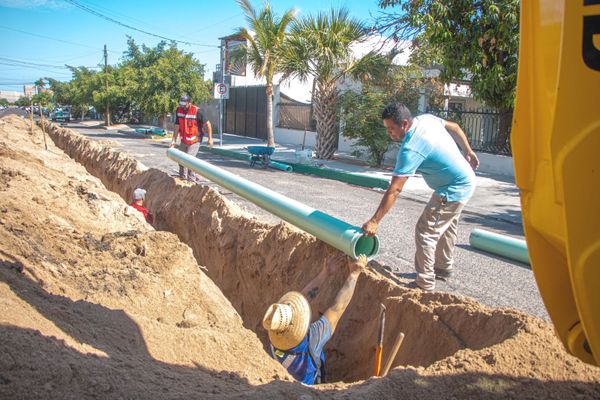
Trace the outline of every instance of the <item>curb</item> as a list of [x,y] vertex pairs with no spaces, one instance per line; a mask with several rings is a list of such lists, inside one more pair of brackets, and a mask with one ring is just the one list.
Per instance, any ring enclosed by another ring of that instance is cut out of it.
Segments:
[[[277,162],[291,166],[293,172],[310,175],[318,176],[323,178],[335,180],[362,187],[388,189],[389,181],[384,178],[380,178],[347,172],[342,170],[327,168],[323,168],[280,160],[276,160]],[[200,151],[206,152],[236,159],[248,161],[249,156],[236,151],[217,148],[210,148],[207,146],[201,146]]]
[[[389,185],[389,181],[384,178],[373,177],[351,173],[336,169],[322,168],[301,164],[277,160],[277,162],[289,165],[293,168],[292,172],[316,176],[339,181],[362,187],[373,188],[387,189]],[[249,161],[249,156],[236,151],[217,148],[210,148],[207,146],[201,146],[200,151],[237,159],[245,161]],[[514,219],[495,216],[491,216],[481,211],[474,208],[466,207],[462,213],[488,218],[515,225],[522,225],[521,221],[517,221]],[[428,200],[415,194],[403,193],[403,197],[409,200],[424,204],[427,204]]]

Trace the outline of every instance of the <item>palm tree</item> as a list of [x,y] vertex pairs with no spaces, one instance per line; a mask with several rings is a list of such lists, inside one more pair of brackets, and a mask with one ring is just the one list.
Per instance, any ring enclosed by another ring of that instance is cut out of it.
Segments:
[[354,57],[350,46],[365,39],[367,35],[367,29],[361,21],[349,17],[349,13],[347,9],[332,10],[328,13],[320,13],[316,16],[309,16],[293,23],[284,47],[284,67],[285,76],[295,76],[305,81],[310,77],[314,78],[312,95],[315,118],[317,123],[317,138],[316,157],[323,159],[332,159],[336,149],[337,131],[337,82],[342,78],[349,75],[355,78],[362,78],[380,71],[382,58],[373,51],[360,59]]
[[274,75],[281,71],[281,48],[285,40],[287,28],[294,19],[295,10],[289,9],[279,18],[272,10],[269,3],[265,2],[263,9],[258,12],[254,9],[248,0],[237,0],[245,15],[249,28],[240,28],[238,34],[247,40],[248,46],[242,49],[233,58],[246,57],[247,61],[251,66],[256,77],[266,78],[267,116],[267,128],[268,146],[274,146],[273,123],[273,83]]

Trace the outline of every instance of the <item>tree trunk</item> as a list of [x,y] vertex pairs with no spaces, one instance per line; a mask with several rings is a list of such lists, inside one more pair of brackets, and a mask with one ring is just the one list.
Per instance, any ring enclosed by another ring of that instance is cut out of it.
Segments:
[[512,125],[513,109],[506,109],[504,108],[500,110],[499,131],[497,142],[497,151],[501,152],[510,153],[510,141],[509,143],[510,136],[510,132]]
[[266,87],[267,107],[267,113],[266,117],[267,119],[267,145],[273,147],[275,146],[273,130],[273,84],[268,82]]
[[337,91],[335,83],[326,83],[324,84],[319,82],[316,86],[313,98],[315,114],[317,125],[317,136],[316,157],[324,160],[332,159],[336,150],[337,138],[338,133],[336,127],[336,111]]

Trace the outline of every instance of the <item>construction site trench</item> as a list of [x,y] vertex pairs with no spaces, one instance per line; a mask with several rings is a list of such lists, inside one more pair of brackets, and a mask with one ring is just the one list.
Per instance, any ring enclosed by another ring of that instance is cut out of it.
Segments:
[[[402,287],[369,268],[360,276],[355,294],[332,339],[326,347],[327,365],[327,382],[355,382],[369,379],[373,374],[375,349],[377,343],[380,303],[387,307],[384,342],[384,364],[399,332],[405,333],[404,342],[392,366],[397,368],[382,380],[370,380],[368,385],[355,386],[342,384],[324,385],[321,394],[342,389],[365,393],[400,394],[385,391],[415,380],[415,376],[437,376],[472,382],[471,374],[482,374],[496,377],[485,383],[489,388],[460,388],[438,391],[432,397],[444,398],[449,393],[503,393],[508,396],[515,391],[559,394],[563,397],[576,393],[592,399],[600,395],[598,370],[566,354],[547,323],[512,309],[490,309],[471,299],[442,292],[427,293]],[[61,150],[123,199],[122,206],[130,199],[134,189],[140,187],[147,190],[146,205],[154,217],[155,235],[170,232],[175,236],[145,238],[160,247],[160,240],[172,242],[179,240],[191,249],[201,275],[206,274],[239,314],[244,327],[255,333],[262,344],[262,354],[254,356],[259,364],[269,366],[269,379],[291,379],[276,365],[272,366],[266,351],[267,337],[261,323],[265,309],[287,291],[300,289],[319,272],[324,260],[338,251],[284,222],[275,225],[262,222],[225,198],[212,188],[180,182],[162,171],[148,168],[110,143],[94,142],[69,129],[43,122],[53,152]],[[147,252],[135,231],[100,237],[87,236],[86,244],[96,250],[106,246],[116,246],[124,252],[139,254]],[[3,118],[0,128],[42,152],[41,130],[37,126],[31,134],[25,121],[15,117]],[[345,278],[345,271],[335,276],[311,304],[314,320],[331,304]],[[11,139],[1,141],[0,160],[33,157],[11,149]],[[3,161],[2,179],[5,185],[18,178]],[[219,312],[213,310],[202,329],[209,329],[219,325]],[[184,320],[175,323],[177,328],[199,328],[183,309]],[[218,303],[217,294],[210,292],[196,302]],[[226,331],[232,336],[218,339],[221,348],[238,333],[231,327]],[[237,369],[254,368],[248,360],[238,359],[241,364]],[[174,265],[181,261],[165,256],[162,262]],[[432,390],[409,385],[413,392]],[[563,382],[561,387],[545,386],[549,382]],[[18,264],[16,255],[6,263]],[[40,161],[40,172],[49,160]],[[162,271],[156,271],[156,279],[161,279]],[[3,366],[0,359],[0,378]]]
[[[49,133],[58,146],[105,184],[108,189],[117,193],[125,200],[130,199],[134,189],[140,187],[147,189],[146,207],[154,214],[156,229],[172,232],[191,247],[198,264],[206,267],[208,276],[214,281],[242,317],[245,327],[255,332],[266,346],[267,337],[261,321],[267,307],[288,291],[301,289],[320,269],[325,258],[337,250],[285,223],[273,226],[247,215],[213,189],[197,185],[178,185],[175,180],[162,171],[147,169],[136,160],[116,151],[101,146],[56,125],[48,125]],[[519,314],[508,310],[488,310],[473,301],[442,293],[427,293],[404,289],[374,273],[367,273],[360,279],[354,297],[327,349],[328,380],[351,382],[372,376],[379,324],[380,302],[387,306],[385,348],[392,348],[396,333],[405,332],[405,340],[394,364],[426,367],[463,349],[479,350],[500,343],[513,336],[523,326]],[[332,302],[345,277],[340,274],[312,304],[313,320],[319,317]]]

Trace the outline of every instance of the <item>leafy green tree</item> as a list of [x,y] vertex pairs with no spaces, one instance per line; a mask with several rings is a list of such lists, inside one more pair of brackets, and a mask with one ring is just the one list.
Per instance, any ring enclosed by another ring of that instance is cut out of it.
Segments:
[[[388,100],[386,95],[383,91],[379,91],[367,84],[363,86],[360,92],[348,91],[342,94],[339,101],[341,125],[343,136],[356,140],[356,145],[367,149],[369,157],[369,161],[372,165],[379,166],[383,164],[385,154],[391,147],[393,143],[387,134],[385,129],[382,125],[381,116],[381,111]],[[363,152],[360,150],[354,150],[352,155],[361,156]]]
[[49,88],[52,92],[54,101],[60,104],[72,104],[70,97],[70,90],[71,82],[64,82],[56,80],[57,79],[46,77],[48,78],[44,78],[48,83]]
[[53,100],[52,92],[48,91],[43,91],[33,96],[33,104],[37,104],[41,107],[49,107],[51,104]]
[[348,10],[342,9],[307,17],[293,23],[283,51],[283,68],[287,76],[296,76],[303,80],[314,77],[314,89],[312,94],[314,113],[317,124],[317,139],[316,154],[319,159],[332,159],[336,148],[338,132],[337,127],[337,105],[338,93],[337,82],[348,75],[354,78],[364,78],[380,70],[381,58],[374,53],[370,53],[359,59],[355,58],[350,47],[367,37],[367,29],[362,22],[349,16]]
[[122,72],[121,89],[125,89],[122,94],[127,96],[128,92],[133,95],[132,102],[145,114],[157,116],[163,121],[163,125],[166,129],[167,114],[173,112],[177,107],[179,99],[182,94],[189,94],[196,104],[206,102],[210,97],[210,91],[207,87],[204,78],[205,70],[203,65],[193,58],[192,54],[178,50],[175,43],[160,42],[156,47],[150,48],[144,45],[140,47],[130,38],[128,42],[128,50],[125,54],[124,62],[121,66]]
[[380,30],[387,32],[395,39],[414,39],[417,46],[415,57],[437,63],[443,66],[441,77],[446,81],[468,78],[474,96],[500,111],[503,116],[500,129],[501,134],[500,141],[507,142],[514,103],[518,63],[519,25],[519,0],[460,0],[454,1],[432,0],[379,0],[379,6],[384,9],[392,9],[397,10],[380,17],[378,26]]
[[[390,64],[387,69],[388,73],[384,76],[368,80],[363,84],[360,92],[348,91],[342,94],[339,101],[341,126],[343,136],[354,139],[358,148],[366,148],[372,165],[379,166],[383,165],[385,153],[389,151],[393,144],[382,123],[381,112],[386,105],[391,102],[402,102],[416,115],[420,94],[425,92],[432,102],[439,101],[443,92],[443,87],[424,77],[422,70],[416,66],[395,66]],[[354,155],[362,155],[362,150],[355,150]]]
[[[134,84],[137,78],[132,68],[108,66],[107,70],[94,74],[90,79],[89,83],[92,94],[92,104],[97,111],[102,114],[106,114],[106,110],[107,102],[110,111],[111,121],[121,120],[123,116],[128,114],[130,110],[134,107],[135,99],[135,93],[130,89]],[[108,92],[106,89],[105,82],[108,78]]]
[[19,107],[25,106],[29,106],[31,103],[31,99],[27,97],[23,96],[13,103]]
[[69,66],[73,77],[69,83],[59,85],[55,91],[55,97],[59,103],[72,105],[71,113],[74,115],[80,115],[83,120],[89,108],[93,103],[93,96],[94,90],[99,90],[98,81],[95,76],[96,72],[86,67],[75,67]]
[[5,98],[0,98],[0,105],[3,106],[7,106],[9,105],[9,101]]
[[262,10],[258,12],[254,9],[248,0],[237,0],[246,17],[248,28],[240,28],[238,34],[247,40],[248,46],[241,48],[240,53],[236,54],[234,58],[241,58],[245,57],[251,66],[256,77],[266,78],[267,116],[267,130],[268,146],[274,146],[273,123],[273,81],[275,74],[282,71],[282,49],[286,35],[287,28],[294,19],[294,9],[287,10],[280,18],[273,12],[269,3],[265,2]]

